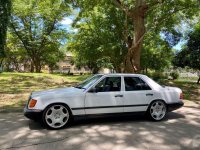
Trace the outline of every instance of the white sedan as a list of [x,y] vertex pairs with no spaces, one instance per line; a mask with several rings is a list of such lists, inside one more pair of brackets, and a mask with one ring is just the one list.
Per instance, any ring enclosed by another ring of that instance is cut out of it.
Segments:
[[182,103],[183,95],[181,89],[174,87],[165,87],[161,86],[154,81],[150,78],[144,75],[136,74],[98,74],[91,77],[74,87],[54,89],[44,91],[34,92],[30,95],[28,102],[24,109],[25,116],[33,120],[41,118],[45,124],[49,127],[55,129],[61,128],[68,124],[70,120],[76,117],[84,117],[101,115],[123,115],[132,114],[137,112],[146,114],[152,119],[156,121],[162,120],[166,116],[167,112],[177,109],[183,106],[183,101]]

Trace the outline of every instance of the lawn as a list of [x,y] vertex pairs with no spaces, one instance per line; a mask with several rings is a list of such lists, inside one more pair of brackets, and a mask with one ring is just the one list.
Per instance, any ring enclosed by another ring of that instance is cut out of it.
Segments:
[[[56,74],[36,73],[0,73],[0,112],[8,111],[13,110],[17,110],[22,111],[22,107],[23,108],[28,97],[31,92],[36,91],[53,88],[64,87],[68,87],[74,85],[88,77],[88,75],[84,75],[80,76],[81,75],[73,76],[69,76],[61,74]],[[182,89],[184,93],[185,97],[185,99],[197,102],[200,102],[200,85],[196,84],[197,79],[195,78],[181,78],[183,79],[173,80],[175,81],[170,80],[166,80],[162,83],[163,85],[176,86]]]
[[10,109],[14,110],[22,110],[22,109],[26,102],[28,97],[31,92],[36,91],[53,88],[64,87],[68,87],[74,85],[88,77],[88,75],[84,75],[80,76],[81,75],[73,76],[69,76],[62,74],[56,74],[36,73],[0,73],[0,112],[5,111],[9,111]]

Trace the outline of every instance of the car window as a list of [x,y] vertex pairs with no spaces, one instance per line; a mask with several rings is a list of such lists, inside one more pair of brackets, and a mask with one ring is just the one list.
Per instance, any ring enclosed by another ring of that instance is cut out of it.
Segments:
[[127,91],[131,91],[146,90],[151,90],[151,89],[143,80],[138,77],[124,77],[125,86],[125,90]]
[[78,84],[79,85],[75,86],[75,88],[86,89],[87,89],[92,85],[103,76],[101,75],[95,75],[91,77]]
[[120,91],[121,89],[121,77],[107,77],[105,78],[98,83],[95,87],[98,92],[107,92],[116,91]]

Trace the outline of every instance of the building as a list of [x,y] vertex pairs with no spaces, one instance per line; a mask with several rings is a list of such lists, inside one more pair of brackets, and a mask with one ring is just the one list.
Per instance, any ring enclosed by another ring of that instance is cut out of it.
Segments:
[[72,63],[73,54],[69,52],[67,52],[65,57],[63,61],[58,62],[58,70],[54,70],[54,72],[67,73],[79,74],[81,73],[85,74],[87,73],[91,73],[91,71],[87,66],[79,68],[77,67],[73,64]]
[[[72,53],[68,52],[67,51],[66,56],[62,62],[61,60],[58,64],[58,70],[54,70],[54,72],[65,73],[79,74],[83,73],[82,74],[92,73],[92,72],[87,66],[79,68],[78,68],[72,63],[73,55]],[[111,73],[111,70],[106,68],[101,68],[103,69],[100,69],[99,73]]]

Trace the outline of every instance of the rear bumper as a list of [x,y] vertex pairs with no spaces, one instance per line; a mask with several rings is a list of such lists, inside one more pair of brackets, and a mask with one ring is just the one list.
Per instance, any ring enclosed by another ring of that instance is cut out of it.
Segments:
[[168,110],[169,112],[180,108],[185,104],[181,101],[179,102],[168,104],[167,103]]
[[24,109],[24,116],[25,116],[30,119],[34,120],[38,120],[41,119],[42,115],[42,112],[44,111],[40,110],[32,110],[25,108]]

